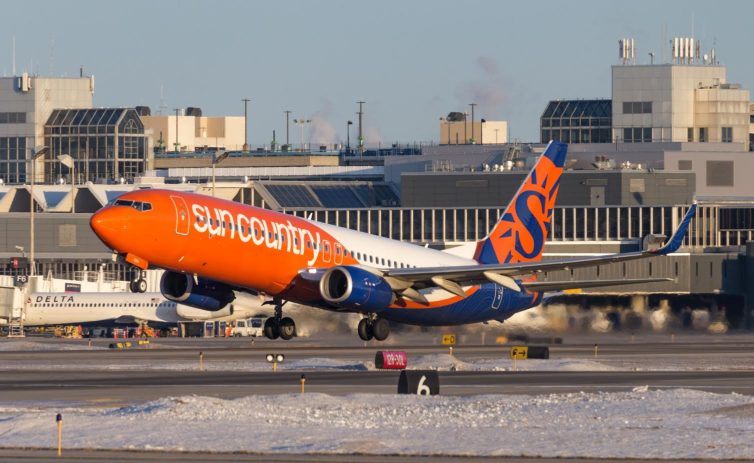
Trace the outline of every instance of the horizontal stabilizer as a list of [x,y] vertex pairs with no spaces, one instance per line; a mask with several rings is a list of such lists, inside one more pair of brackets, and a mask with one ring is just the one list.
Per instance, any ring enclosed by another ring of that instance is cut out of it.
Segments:
[[628,279],[606,280],[559,281],[543,281],[521,282],[520,285],[530,292],[543,292],[558,291],[598,287],[625,285],[640,284],[673,281],[673,278],[644,278],[642,279]]

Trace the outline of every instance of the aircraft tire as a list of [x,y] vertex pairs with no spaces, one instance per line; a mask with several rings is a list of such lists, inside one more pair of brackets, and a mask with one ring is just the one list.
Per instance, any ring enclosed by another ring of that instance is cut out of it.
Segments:
[[147,283],[143,278],[142,280],[141,278],[136,281],[134,286],[137,290],[138,293],[145,293],[147,290]]
[[289,340],[296,336],[296,328],[295,323],[293,319],[289,317],[285,317],[280,320],[279,327],[279,334],[281,339],[285,340]]
[[357,332],[359,336],[363,341],[367,341],[371,340],[374,336],[372,326],[369,319],[365,318],[359,321]]
[[135,293],[137,292],[136,283],[135,281],[130,281],[129,284],[129,288],[130,292]]
[[273,340],[278,338],[280,334],[279,326],[274,317],[269,317],[265,322],[263,331],[265,336],[269,339]]
[[378,318],[372,324],[372,331],[374,338],[378,341],[383,341],[389,337],[390,331],[390,327],[388,321],[384,319]]

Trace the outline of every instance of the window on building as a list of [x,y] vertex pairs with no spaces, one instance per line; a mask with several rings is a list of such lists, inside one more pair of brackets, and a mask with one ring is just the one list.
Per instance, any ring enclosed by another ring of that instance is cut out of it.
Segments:
[[623,128],[623,139],[625,143],[639,143],[641,142],[648,143],[652,141],[652,128],[646,127],[637,127],[633,128]]
[[679,160],[678,163],[678,170],[693,170],[692,167],[692,160]]
[[652,114],[652,102],[650,101],[648,102],[623,102],[623,114]]
[[722,127],[721,130],[721,141],[724,143],[732,143],[733,140],[732,127]]
[[0,124],[11,123],[26,123],[26,112],[0,112]]
[[708,142],[708,128],[699,128],[699,142]]
[[754,228],[754,208],[720,208],[719,210],[720,230],[749,230]]
[[575,143],[611,143],[612,113],[612,100],[555,100],[549,102],[540,119],[541,140],[545,143],[552,139]]
[[74,158],[76,165],[74,170],[77,176],[77,183],[87,181],[112,181],[121,178],[129,180],[143,173],[146,166],[147,150],[147,136],[144,132],[144,127],[135,110],[122,108],[92,108],[88,109],[66,109],[54,110],[44,126],[45,145],[50,147],[46,156],[44,178],[48,181],[54,181],[68,171],[60,167],[57,156],[62,153],[70,154]]
[[687,141],[689,142],[693,142],[694,140],[694,130],[691,126],[687,131]]
[[734,186],[734,165],[733,161],[706,161],[706,180],[707,186]]

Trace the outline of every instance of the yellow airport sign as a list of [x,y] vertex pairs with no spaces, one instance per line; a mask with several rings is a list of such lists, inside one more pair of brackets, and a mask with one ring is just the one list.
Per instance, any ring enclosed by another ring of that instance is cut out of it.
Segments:
[[455,334],[444,334],[442,338],[442,344],[445,345],[455,345],[456,343],[456,338]]
[[513,346],[510,351],[510,358],[513,360],[524,360],[528,358],[528,346]]

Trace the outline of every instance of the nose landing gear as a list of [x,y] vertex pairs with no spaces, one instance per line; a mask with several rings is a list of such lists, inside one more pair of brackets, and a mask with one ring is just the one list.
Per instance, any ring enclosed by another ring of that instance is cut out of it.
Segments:
[[147,283],[145,279],[146,275],[146,272],[142,270],[138,270],[136,276],[129,284],[129,288],[132,293],[143,293],[147,291]]

